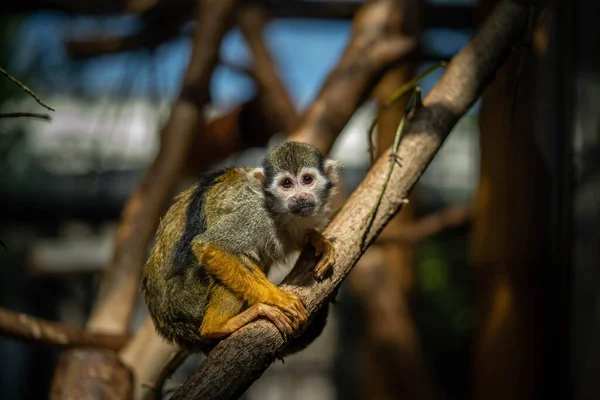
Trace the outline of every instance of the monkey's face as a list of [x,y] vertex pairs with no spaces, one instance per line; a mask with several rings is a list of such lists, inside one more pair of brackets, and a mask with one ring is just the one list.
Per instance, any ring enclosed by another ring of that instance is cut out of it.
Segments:
[[281,171],[275,175],[269,191],[277,200],[276,207],[280,213],[288,213],[300,217],[319,216],[330,199],[332,188],[336,182],[329,177],[326,172],[312,167],[305,167],[299,169],[298,173],[287,172]]
[[333,188],[338,183],[339,167],[339,162],[324,158],[315,147],[303,143],[291,142],[285,142],[274,149],[270,152],[263,163],[263,186],[269,198],[269,207],[276,213],[290,215],[296,217],[322,217],[329,212],[328,204],[333,192]]
[[281,207],[291,214],[304,217],[318,214],[321,207],[321,201],[319,192],[324,190],[327,184],[327,179],[320,174],[318,170],[311,168],[303,168],[298,174],[294,174],[286,172],[278,174],[274,180],[274,186],[271,191],[276,197],[280,199]]

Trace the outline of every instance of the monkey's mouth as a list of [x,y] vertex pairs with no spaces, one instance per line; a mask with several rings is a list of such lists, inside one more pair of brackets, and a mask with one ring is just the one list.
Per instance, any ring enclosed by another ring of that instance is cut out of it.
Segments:
[[303,216],[303,217],[311,215],[314,211],[315,207],[315,203],[312,201],[301,201],[290,205],[289,209],[291,213],[295,215]]

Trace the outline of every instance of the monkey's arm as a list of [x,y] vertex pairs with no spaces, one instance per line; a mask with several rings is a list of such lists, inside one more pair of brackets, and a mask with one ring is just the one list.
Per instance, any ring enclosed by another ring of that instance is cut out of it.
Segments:
[[233,292],[251,304],[262,303],[275,306],[292,315],[293,319],[302,322],[306,321],[308,314],[299,297],[292,293],[281,290],[268,280],[266,276],[255,263],[245,257],[243,264],[239,258],[216,246],[201,239],[195,239],[192,243],[192,251],[197,259],[207,271]]
[[313,270],[314,278],[321,281],[335,263],[335,255],[332,243],[322,235],[322,233],[316,230],[312,230],[309,235],[309,241],[315,249],[315,256],[321,257],[319,261]]

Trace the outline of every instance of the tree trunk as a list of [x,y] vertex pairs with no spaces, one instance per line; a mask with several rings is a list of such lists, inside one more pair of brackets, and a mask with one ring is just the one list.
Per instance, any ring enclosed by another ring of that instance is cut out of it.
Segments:
[[[519,81],[518,96],[514,97],[519,59],[526,48],[514,53],[496,75],[494,80],[484,92],[480,114],[481,148],[480,180],[475,202],[475,214],[472,235],[472,254],[475,306],[475,338],[472,363],[472,387],[474,399],[534,399],[539,397],[542,347],[541,332],[542,317],[540,278],[546,255],[550,197],[548,175],[533,135],[534,129],[533,112],[535,81],[533,70],[535,59],[533,54],[528,55]],[[484,1],[481,7],[482,14],[486,14],[494,1]],[[512,128],[509,119],[515,97],[517,101]]]

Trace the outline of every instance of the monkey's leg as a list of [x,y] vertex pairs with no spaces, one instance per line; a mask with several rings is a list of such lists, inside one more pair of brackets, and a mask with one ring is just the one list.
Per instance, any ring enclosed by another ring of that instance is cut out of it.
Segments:
[[313,270],[313,275],[316,280],[322,280],[329,271],[335,262],[335,255],[332,243],[322,235],[319,231],[313,230],[308,238],[311,244],[315,249],[315,254],[317,257],[321,257],[319,261]]
[[262,303],[256,303],[249,308],[238,314],[244,303],[233,293],[225,287],[217,285],[211,289],[209,301],[200,331],[201,336],[215,339],[222,338],[229,335],[245,325],[260,317],[264,317],[273,323],[282,333],[291,334],[293,331],[291,320],[279,308]]
[[244,263],[238,258],[212,244],[199,241],[194,241],[191,246],[195,256],[208,272],[218,279],[224,286],[251,304],[262,303],[275,306],[292,315],[294,324],[296,328],[307,320],[308,314],[305,307],[299,297],[293,293],[281,290],[268,280],[266,276],[260,268],[249,259],[244,259]]

